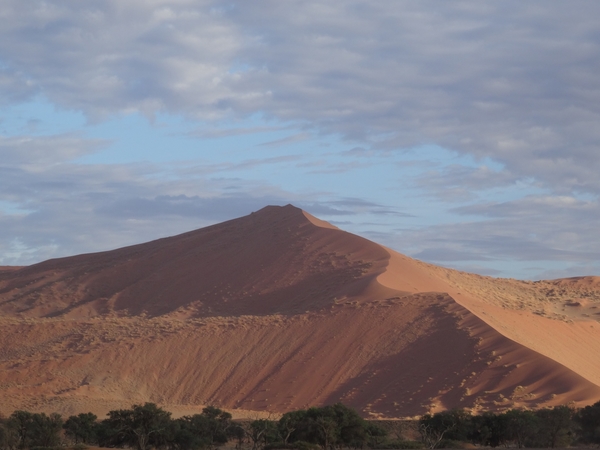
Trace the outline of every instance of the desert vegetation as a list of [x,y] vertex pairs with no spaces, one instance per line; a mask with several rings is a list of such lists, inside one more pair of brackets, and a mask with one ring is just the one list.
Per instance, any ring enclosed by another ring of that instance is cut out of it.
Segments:
[[59,414],[34,413],[26,411],[15,411],[8,417],[0,418],[0,450],[32,449],[83,448],[90,446],[110,448],[129,448],[137,450],[209,450],[226,445],[231,448],[251,450],[288,449],[306,450],[365,449],[408,449],[463,448],[472,445],[483,447],[556,448],[577,445],[600,444],[600,402],[580,409],[563,406],[535,411],[511,409],[501,413],[484,413],[476,416],[464,410],[454,410],[425,415],[416,420],[365,420],[353,409],[339,403],[333,405],[286,412],[277,419],[233,420],[230,413],[209,405],[199,414],[173,419],[171,413],[152,403],[133,405],[131,409],[109,411],[106,419],[100,420],[93,413],[83,413],[63,419]]

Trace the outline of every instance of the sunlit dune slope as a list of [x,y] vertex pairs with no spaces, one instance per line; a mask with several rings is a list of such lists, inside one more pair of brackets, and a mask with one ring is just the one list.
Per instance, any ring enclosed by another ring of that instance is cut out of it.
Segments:
[[[600,399],[598,322],[593,318],[598,284],[595,278],[534,283],[494,279],[448,270],[416,261],[344,231],[290,206],[267,207],[251,215],[189,233],[108,252],[52,260],[24,268],[0,270],[0,389],[5,413],[17,408],[68,413],[91,411],[102,413],[138,402],[154,401],[182,415],[209,403],[230,409],[282,412],[296,408],[341,401],[372,417],[403,417],[455,407],[496,410],[516,406],[539,407],[572,402],[583,405]],[[561,316],[563,308],[570,308],[566,317]]]
[[386,270],[377,280],[387,287],[418,292],[430,290],[448,293],[456,301],[503,335],[564,365],[600,387],[600,277],[584,277],[556,280],[531,282],[508,279],[497,279],[443,268],[417,261],[390,250],[391,257]]

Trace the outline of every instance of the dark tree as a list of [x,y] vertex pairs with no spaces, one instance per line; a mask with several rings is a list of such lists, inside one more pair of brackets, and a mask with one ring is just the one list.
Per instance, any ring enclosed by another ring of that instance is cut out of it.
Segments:
[[458,441],[470,441],[473,439],[474,429],[473,417],[471,413],[462,409],[456,409],[448,411],[454,422],[454,427],[446,438]]
[[553,448],[558,447],[567,447],[571,443],[573,436],[573,420],[574,411],[567,406],[558,406],[551,409],[542,409],[535,412],[539,420],[538,436],[536,440],[536,445]]
[[53,413],[48,416],[43,413],[32,415],[31,434],[31,447],[51,447],[58,446],[60,442],[60,433],[62,429],[63,423],[62,417],[58,413]]
[[277,422],[266,419],[257,419],[247,424],[246,433],[252,443],[252,449],[255,450],[263,446],[263,448],[269,444],[277,442],[281,439],[278,431]]
[[591,443],[600,444],[600,401],[590,406],[587,406],[578,411],[574,418],[581,428],[582,440],[586,443]]
[[205,418],[205,430],[211,447],[224,444],[228,441],[228,431],[231,426],[231,421],[232,417],[231,414],[213,406],[209,406],[204,408],[201,415]]
[[512,409],[506,412],[505,414],[507,422],[507,431],[509,439],[515,442],[518,448],[522,448],[535,440],[536,435],[539,433],[540,421],[533,411]]
[[14,450],[18,448],[19,444],[19,438],[16,431],[9,425],[9,420],[4,418],[0,418],[0,450]]
[[169,436],[170,434],[170,447],[175,450],[196,450],[205,447],[207,443],[197,436],[199,435],[192,430],[189,422],[184,418],[180,418],[171,422]]
[[278,422],[278,427],[281,438],[285,444],[303,442],[320,445],[324,450],[340,447],[360,448],[365,445],[373,438],[380,439],[387,433],[382,429],[368,424],[368,422],[361,418],[356,411],[339,403],[319,408],[315,407],[284,414]]
[[453,416],[445,412],[441,412],[431,415],[429,414],[423,415],[419,421],[419,432],[421,436],[421,440],[428,449],[433,449],[437,447],[448,433],[455,428],[456,424]]
[[202,414],[189,415],[177,420],[177,427],[175,439],[183,449],[211,448],[227,443],[229,436],[229,432],[233,430],[231,419],[232,415],[213,406],[204,407]]
[[486,412],[479,416],[474,416],[472,420],[473,424],[472,441],[477,444],[485,446],[489,446],[494,448],[503,445],[510,440],[508,432],[508,417],[504,414],[495,414],[490,412]]
[[106,422],[107,428],[113,430],[116,434],[115,438],[139,450],[146,450],[152,447],[158,446],[164,442],[165,436],[170,429],[170,419],[171,413],[164,410],[151,403],[147,403],[143,405],[134,405],[131,410],[115,410],[108,413],[109,417]]
[[96,437],[96,442],[98,446],[107,448],[120,447],[128,445],[125,434],[119,428],[115,428],[118,424],[115,423],[108,418],[97,423],[96,424],[94,432]]
[[74,440],[76,444],[81,443],[90,444],[88,443],[96,442],[97,416],[91,413],[82,413],[76,416],[70,416],[63,425],[63,428],[67,436]]
[[243,423],[238,423],[232,422],[232,423],[227,432],[228,436],[232,439],[234,439],[236,443],[235,448],[240,449],[245,445],[247,435]]
[[29,447],[32,435],[33,414],[26,411],[18,410],[13,412],[8,421],[8,425],[17,435],[19,449]]
[[[365,430],[367,441],[368,446],[371,448],[380,448],[383,443],[387,437],[387,431],[380,426],[374,423],[367,422],[365,425]],[[362,448],[362,445],[359,446]]]
[[305,411],[292,411],[282,415],[282,416],[278,422],[277,425],[279,432],[284,444],[287,446],[289,440],[292,435],[304,419]]
[[340,403],[335,404],[324,408],[326,414],[331,415],[337,425],[339,430],[337,433],[339,446],[355,448],[362,447],[368,442],[370,432],[377,434],[381,436],[387,432],[380,428],[369,427],[368,422],[361,418],[355,410]]

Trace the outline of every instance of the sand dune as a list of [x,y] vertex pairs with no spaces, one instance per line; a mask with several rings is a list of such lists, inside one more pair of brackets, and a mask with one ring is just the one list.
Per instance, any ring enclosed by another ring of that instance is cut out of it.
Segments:
[[112,251],[52,260],[24,268],[0,268],[0,388],[3,398],[2,413],[18,408],[68,413],[91,411],[102,413],[137,402],[154,401],[182,415],[209,403],[237,411],[281,412],[306,406],[341,401],[372,417],[405,417],[453,407],[496,410],[514,406],[537,407],[573,402],[579,406],[600,400],[600,314],[600,281],[595,277],[537,282],[495,279],[445,269],[420,262],[343,231],[290,205],[263,209],[248,216],[189,233]]

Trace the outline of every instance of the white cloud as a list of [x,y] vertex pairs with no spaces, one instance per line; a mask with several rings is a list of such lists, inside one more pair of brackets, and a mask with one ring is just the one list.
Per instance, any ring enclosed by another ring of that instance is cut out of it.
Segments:
[[164,110],[210,116],[219,115],[218,101],[229,94],[221,85],[221,80],[226,76],[229,64],[239,46],[235,30],[222,19],[222,14],[212,8],[214,1],[178,1],[123,2],[114,0],[85,2],[41,1],[28,2],[9,1],[4,4],[1,20],[0,59],[9,67],[31,80],[35,87],[51,100],[64,107],[81,110],[94,119],[119,112],[140,111],[150,116],[160,110]]
[[[6,0],[0,20],[0,59],[10,71],[8,84],[26,86],[14,92],[40,92],[63,107],[81,110],[93,118],[125,111],[140,111],[150,116],[161,110],[207,119],[259,113],[284,121],[293,121],[385,148],[395,148],[433,142],[457,151],[501,161],[517,177],[534,177],[556,191],[600,192],[598,143],[600,47],[598,40],[600,4],[585,2],[508,2],[480,5],[469,2],[323,2],[311,1],[281,3],[268,0],[248,2],[190,1],[95,1],[75,3],[56,0],[29,2]],[[4,89],[4,101],[12,101]]]
[[75,134],[64,134],[48,136],[26,136],[0,137],[0,153],[2,157],[0,161],[0,169],[15,165],[26,165],[30,167],[44,167],[51,164],[61,163],[75,159],[81,156],[95,152],[110,143],[106,140],[96,139],[87,139]]

